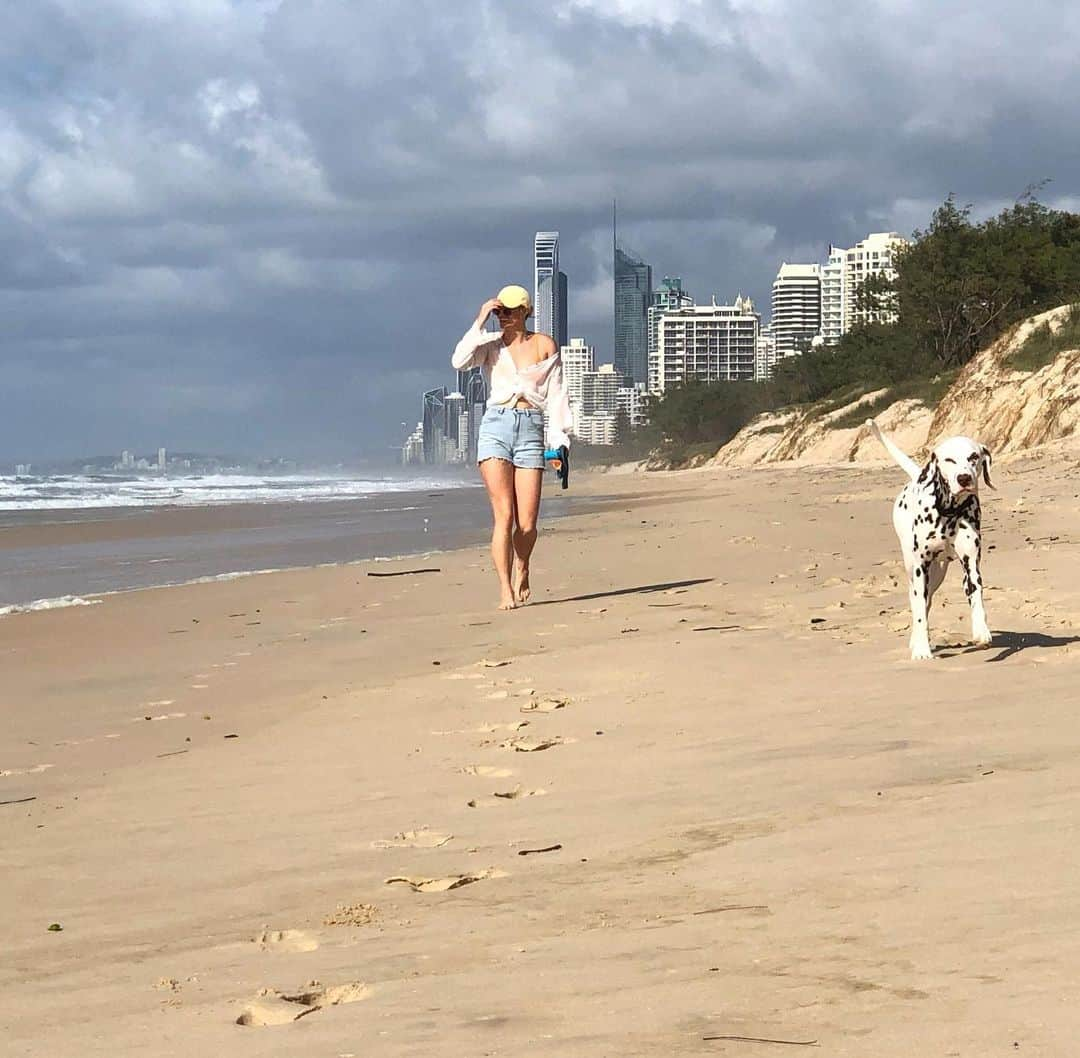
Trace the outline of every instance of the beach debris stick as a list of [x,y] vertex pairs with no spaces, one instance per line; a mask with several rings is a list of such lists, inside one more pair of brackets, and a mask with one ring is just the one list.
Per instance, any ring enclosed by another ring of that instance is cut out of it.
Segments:
[[818,1040],[793,1040],[755,1037],[736,1035],[708,1035],[703,1037],[703,1041],[719,1041],[748,1042],[800,1046],[818,1046]]
[[769,910],[768,905],[725,905],[717,907],[702,910],[691,913],[696,916],[711,914],[730,911],[747,910]]
[[7,805],[27,803],[36,800],[36,796],[31,796],[29,797],[0,801],[0,806]]
[[563,846],[560,844],[554,844],[549,846],[541,848],[523,849],[518,851],[518,856],[524,856],[532,854],[545,853],[561,850]]
[[373,577],[392,577],[431,573],[441,573],[441,568],[421,568],[419,569],[385,572],[368,572],[366,576]]
[[165,753],[157,754],[157,757],[161,758],[174,756],[177,755],[185,754],[189,751],[186,749],[177,750]]

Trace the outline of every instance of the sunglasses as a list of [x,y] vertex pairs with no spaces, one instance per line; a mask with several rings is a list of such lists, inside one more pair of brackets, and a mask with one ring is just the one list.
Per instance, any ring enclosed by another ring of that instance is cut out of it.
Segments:
[[518,310],[514,308],[510,308],[503,306],[501,306],[494,309],[495,314],[500,316],[505,315],[511,314]]

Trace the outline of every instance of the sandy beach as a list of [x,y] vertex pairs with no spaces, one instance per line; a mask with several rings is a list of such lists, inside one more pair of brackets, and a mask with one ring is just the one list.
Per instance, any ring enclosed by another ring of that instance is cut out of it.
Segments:
[[300,570],[109,596],[98,605],[0,618],[2,665],[0,1054],[42,1058],[142,1056],[576,1056],[816,1054],[862,1058],[1075,1054],[1080,1022],[1073,994],[1079,967],[1080,692],[1080,467],[1075,450],[1031,454],[994,467],[999,490],[984,493],[986,603],[995,645],[969,649],[967,607],[954,569],[933,608],[934,662],[908,661],[906,590],[889,512],[903,475],[885,467],[714,469],[673,474],[580,477],[573,488],[616,500],[542,526],[529,607],[500,615],[486,548],[387,562]]

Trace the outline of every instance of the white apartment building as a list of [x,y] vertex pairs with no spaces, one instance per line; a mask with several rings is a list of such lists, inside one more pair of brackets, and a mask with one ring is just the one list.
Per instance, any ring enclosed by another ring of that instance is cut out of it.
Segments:
[[575,426],[575,435],[583,444],[613,446],[616,442],[617,425],[615,413],[599,413],[591,415],[582,416],[582,421]]
[[821,270],[821,334],[827,344],[835,344],[844,332],[844,270],[846,250],[831,245],[828,260]]
[[614,414],[617,408],[617,393],[623,382],[621,376],[617,374],[613,364],[602,364],[595,370],[584,373],[582,380],[582,410],[585,415],[604,413]]
[[873,312],[858,308],[857,290],[869,277],[880,274],[891,280],[896,277],[895,258],[897,249],[907,244],[907,240],[895,232],[873,233],[850,249],[831,247],[828,262],[822,269],[822,313],[821,334],[827,344],[834,344],[854,326],[871,322],[887,323],[896,321],[896,313],[893,307],[887,305]]
[[648,387],[652,391],[657,369],[657,357],[659,326],[659,321],[664,314],[695,305],[693,297],[683,290],[681,278],[665,276],[659,287],[652,291],[652,301],[647,311],[647,345]]
[[858,308],[856,294],[862,283],[873,275],[882,274],[890,280],[896,277],[894,262],[897,249],[906,244],[906,240],[896,232],[871,233],[868,237],[845,252],[844,271],[844,333],[857,325],[873,322],[890,323],[896,320],[895,308],[888,306],[873,312]]
[[561,347],[561,355],[564,383],[572,409],[576,413],[580,410],[583,397],[583,381],[585,374],[595,370],[595,349],[582,338],[571,338],[569,344]]
[[772,376],[776,361],[776,347],[771,325],[760,328],[755,349],[754,381],[768,381]]
[[646,387],[639,383],[632,386],[621,386],[617,391],[616,397],[617,405],[616,412],[623,414],[631,427],[637,427],[643,425],[647,422],[647,411],[648,395]]
[[706,382],[753,380],[755,376],[755,360],[760,318],[750,299],[739,296],[732,305],[699,305],[689,306],[663,314],[659,319],[655,370],[650,377],[650,392],[661,395],[670,387],[690,379]]
[[801,353],[821,330],[822,300],[822,270],[820,264],[791,264],[783,262],[772,287],[772,309],[771,326],[775,344],[776,360]]

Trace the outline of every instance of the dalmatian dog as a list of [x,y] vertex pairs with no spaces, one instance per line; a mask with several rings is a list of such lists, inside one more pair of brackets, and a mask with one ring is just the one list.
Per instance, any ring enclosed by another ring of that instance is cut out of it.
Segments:
[[909,596],[912,618],[910,646],[912,660],[931,659],[928,620],[933,595],[941,584],[951,561],[958,558],[964,572],[964,587],[971,609],[973,642],[988,646],[992,641],[982,600],[979,476],[993,489],[988,472],[992,461],[989,449],[968,437],[956,436],[937,444],[925,466],[921,468],[889,439],[872,419],[865,424],[911,479],[898,496],[893,508],[893,522],[900,544],[909,581]]

